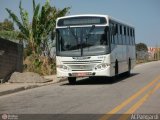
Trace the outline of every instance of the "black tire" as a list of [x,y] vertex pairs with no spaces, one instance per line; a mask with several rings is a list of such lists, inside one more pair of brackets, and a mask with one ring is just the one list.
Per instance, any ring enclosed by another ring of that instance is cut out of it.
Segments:
[[90,76],[89,79],[92,80],[96,77]]
[[119,73],[118,66],[118,61],[116,59],[115,66],[115,72],[114,81],[117,79],[119,74],[117,73]]
[[68,77],[68,80],[69,84],[73,85],[76,84],[76,77]]
[[118,67],[118,61],[116,59],[115,66],[115,76],[119,75],[118,74],[118,70],[119,72]]
[[129,58],[128,64],[128,68],[127,75],[130,76],[131,72],[131,60]]

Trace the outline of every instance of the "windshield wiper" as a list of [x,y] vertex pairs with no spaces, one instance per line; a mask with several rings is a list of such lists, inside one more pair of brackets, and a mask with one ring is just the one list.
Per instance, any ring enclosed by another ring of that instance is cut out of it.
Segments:
[[88,50],[89,50],[88,39],[90,38],[91,34],[90,33],[95,29],[95,25],[92,25],[92,26],[89,31],[87,35],[86,33],[86,45],[88,46]]
[[92,25],[92,26],[87,35],[86,34],[86,39],[89,39],[91,35],[89,34],[95,29],[95,25]]
[[69,25],[68,28],[71,33],[75,39],[78,45],[78,38],[74,33],[74,32],[70,27]]

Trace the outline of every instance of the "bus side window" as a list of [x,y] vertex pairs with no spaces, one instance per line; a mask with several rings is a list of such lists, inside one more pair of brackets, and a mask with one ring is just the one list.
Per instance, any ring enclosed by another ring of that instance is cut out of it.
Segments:
[[133,44],[133,40],[132,33],[132,29],[130,27],[130,39],[132,46]]
[[121,45],[123,44],[122,37],[122,27],[123,26],[119,25],[119,34],[120,32],[119,37],[119,41]]
[[126,37],[126,27],[124,27],[124,34]]
[[133,46],[135,43],[135,33],[133,28]]
[[119,25],[117,23],[117,44],[120,44],[120,40],[119,37],[120,35],[119,32],[120,34],[119,29]]
[[114,36],[115,40],[115,44],[119,44],[118,37],[118,26],[119,25],[115,24],[115,35]]
[[130,40],[129,28],[127,28],[128,36],[129,45],[132,45],[131,38]]
[[128,29],[126,26],[126,44],[129,45],[128,33],[127,29]]
[[126,45],[127,44],[126,33],[126,27],[124,25],[124,44]]
[[132,38],[132,29],[130,29],[130,34]]
[[122,26],[122,44],[125,45],[124,32],[124,26]]

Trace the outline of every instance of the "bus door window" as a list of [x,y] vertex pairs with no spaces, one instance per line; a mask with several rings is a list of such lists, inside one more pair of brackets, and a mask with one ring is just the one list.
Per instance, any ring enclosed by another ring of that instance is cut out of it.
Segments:
[[110,25],[110,46],[112,51],[116,46],[118,44],[117,41],[117,37],[116,24],[112,23]]
[[114,28],[114,24],[112,22],[110,25],[110,38],[111,44],[115,44],[114,33],[113,35]]
[[103,45],[108,45],[108,28],[107,26],[104,30],[104,32],[105,33],[101,34],[100,44]]

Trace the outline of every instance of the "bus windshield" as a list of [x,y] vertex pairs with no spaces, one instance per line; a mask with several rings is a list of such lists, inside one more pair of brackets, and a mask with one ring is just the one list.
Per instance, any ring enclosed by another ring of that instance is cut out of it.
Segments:
[[94,26],[90,27],[77,27],[59,28],[57,30],[57,55],[66,56],[81,56],[98,55],[102,55],[108,53],[109,53],[108,36],[108,27],[101,27]]

